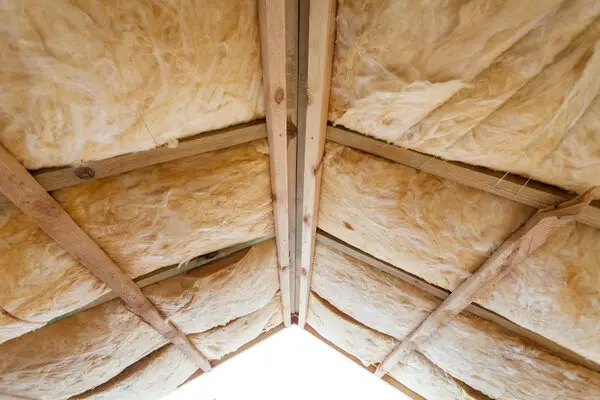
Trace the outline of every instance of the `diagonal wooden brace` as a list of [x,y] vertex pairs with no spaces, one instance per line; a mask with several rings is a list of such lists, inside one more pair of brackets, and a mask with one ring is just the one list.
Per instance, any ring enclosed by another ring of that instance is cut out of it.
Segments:
[[412,351],[420,347],[438,330],[445,325],[474,301],[480,294],[489,290],[512,269],[545,243],[550,235],[570,222],[597,196],[600,195],[600,186],[591,188],[584,193],[570,200],[540,210],[536,213],[497,248],[491,256],[480,266],[478,270],[457,288],[415,329],[384,359],[375,372],[376,376],[381,377],[397,364],[405,361]]

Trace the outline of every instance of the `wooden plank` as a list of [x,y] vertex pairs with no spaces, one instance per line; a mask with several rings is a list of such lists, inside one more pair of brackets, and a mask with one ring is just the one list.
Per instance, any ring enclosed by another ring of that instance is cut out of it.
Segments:
[[[251,341],[242,346],[234,352],[226,355],[221,359],[212,361],[213,368],[229,360],[242,353],[246,350],[267,339],[283,329],[285,325],[281,324],[268,331],[263,333]],[[187,384],[191,381],[197,378],[205,372],[200,369],[178,386],[181,387]]]
[[161,315],[154,305],[143,295],[140,289],[101,248],[96,242],[83,231],[69,215],[4,147],[0,146],[0,191],[27,215],[45,232],[93,274],[108,285],[114,293],[121,297],[130,310],[136,314],[186,354],[188,358],[205,371],[210,370],[210,365],[208,361],[188,340],[186,336]]
[[286,43],[286,79],[287,113],[288,151],[288,188],[289,222],[290,266],[290,279],[291,309],[292,315],[297,313],[295,276],[296,276],[296,208],[297,186],[296,182],[297,170],[297,147],[298,103],[298,0],[286,0],[286,25],[285,29]]
[[518,229],[496,249],[488,259],[467,279],[459,286],[414,330],[386,357],[376,370],[376,375],[380,377],[385,374],[398,363],[404,362],[411,353],[428,341],[430,337],[480,296],[489,290],[509,272],[523,261],[533,252],[543,245],[551,234],[574,220],[576,215],[593,199],[594,188],[574,199],[564,202],[552,207],[538,211],[523,226]]
[[[418,170],[447,179],[537,208],[543,208],[574,197],[576,195],[560,189],[534,181],[530,181],[518,176],[499,172],[458,162],[447,161],[411,150],[402,148],[343,128],[329,126],[327,132],[327,139],[340,144],[399,163]],[[600,207],[596,203],[585,208],[577,217],[578,221],[600,229]]]
[[[75,167],[68,167],[45,169],[30,172],[46,191],[52,191],[86,182],[124,173],[133,170],[167,162],[174,161],[207,152],[214,151],[260,139],[267,138],[265,121],[254,121],[254,122],[205,133],[181,140],[176,148],[162,147],[88,163]],[[5,197],[0,195],[0,207],[7,206],[11,202]]]
[[291,325],[291,294],[290,275],[291,267],[290,258],[288,172],[288,144],[287,121],[286,66],[285,25],[286,19],[285,0],[258,0],[261,47],[267,130],[270,152],[270,170],[278,264],[282,306],[285,326]]
[[[187,272],[196,268],[203,266],[210,268],[223,263],[228,264],[237,262],[246,254],[250,247],[263,241],[273,239],[274,235],[268,235],[263,237],[242,243],[196,257],[183,264],[176,264],[159,269],[134,279],[134,281],[140,289],[152,284],[156,283]],[[98,298],[89,304],[53,319],[46,324],[50,324],[73,315],[120,297],[111,291]]]
[[300,266],[301,277],[300,282],[298,325],[303,328],[306,322],[313,260],[321,178],[322,174],[322,163],[327,125],[327,117],[329,101],[332,61],[334,44],[335,28],[336,0],[311,0],[309,14],[309,37],[308,60],[307,93],[307,107],[306,112],[304,162],[303,177],[303,201],[301,237]]
[[[308,324],[304,329],[320,340],[345,356],[363,368],[371,372],[375,372],[375,366],[366,367],[362,364],[358,358],[337,346],[333,343],[322,336],[313,328]],[[400,391],[407,396],[414,400],[427,400],[390,376],[386,375],[383,379],[384,381]]]
[[[443,300],[450,295],[449,291],[433,285],[418,277],[400,269],[342,241],[326,232],[319,230],[317,233],[317,241],[331,248],[356,259],[400,279],[426,292]],[[509,320],[493,312],[473,303],[468,306],[465,311],[496,324],[518,336],[526,339],[544,348],[550,352],[566,361],[582,366],[595,371],[600,372],[600,365],[538,334],[520,326]]]
[[298,122],[297,149],[296,172],[296,239],[296,267],[294,280],[295,292],[295,307],[296,311],[295,320],[297,324],[297,315],[299,308],[299,300],[301,273],[301,269],[299,265],[302,239],[302,232],[303,220],[302,216],[303,208],[303,192],[305,151],[306,125],[306,113],[308,101],[307,81],[308,71],[308,48],[309,26],[309,15],[310,1],[304,0],[299,2],[298,17],[298,72],[297,115]]

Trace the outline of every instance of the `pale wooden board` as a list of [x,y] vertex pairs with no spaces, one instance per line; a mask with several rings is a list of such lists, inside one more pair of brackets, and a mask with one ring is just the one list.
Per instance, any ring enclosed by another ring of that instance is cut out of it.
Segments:
[[298,316],[298,325],[303,328],[306,322],[310,287],[319,201],[320,187],[322,172],[322,163],[327,125],[327,115],[328,111],[335,30],[336,0],[312,0],[310,4],[309,17],[309,34],[306,121],[304,135],[303,186],[302,190],[303,194],[300,263],[300,280]]
[[[554,187],[533,181],[529,181],[521,177],[457,162],[446,161],[435,157],[399,147],[343,128],[328,126],[327,131],[327,139],[340,144],[402,164],[407,166],[442,178],[447,179],[537,208],[543,208],[571,198],[576,195]],[[577,217],[578,221],[600,229],[600,208],[596,205],[590,205]]]
[[283,317],[285,326],[291,325],[291,276],[289,221],[288,166],[287,98],[286,87],[286,39],[285,32],[286,12],[284,0],[275,1],[259,0],[259,22],[260,30],[267,131],[270,151],[270,165],[271,185],[275,226],[275,235],[277,246],[277,253]]
[[[229,247],[196,257],[183,264],[174,264],[151,272],[147,274],[134,279],[134,281],[140,289],[155,283],[157,283],[175,276],[184,274],[189,271],[203,266],[212,267],[213,263],[220,262],[232,263],[242,258],[250,247],[266,240],[272,239],[275,235],[268,235],[263,237]],[[55,318],[48,322],[49,324],[102,304],[119,297],[114,292],[109,292],[90,303],[82,307]]]
[[[51,191],[110,176],[116,175],[140,168],[177,160],[207,152],[214,151],[260,139],[267,138],[265,121],[256,121],[251,123],[239,125],[215,131],[204,133],[181,140],[176,148],[161,147],[141,152],[128,154],[98,161],[87,163],[80,166],[76,166],[38,170],[30,172],[46,191]],[[11,202],[5,197],[0,195],[0,206],[5,206]]]
[[210,363],[188,340],[186,336],[162,316],[158,310],[143,294],[140,289],[101,248],[92,238],[85,233],[69,215],[7,150],[0,146],[0,191],[27,215],[45,232],[93,274],[108,285],[127,305],[130,310],[138,315],[146,322],[185,353],[188,358],[204,370],[210,370]]
[[[431,284],[416,276],[402,270],[386,262],[380,260],[367,253],[364,252],[321,230],[317,231],[317,240],[321,243],[331,248],[365,263],[373,267],[383,271],[408,283],[432,295],[444,300],[451,294],[446,290]],[[540,335],[520,326],[501,316],[476,304],[471,304],[464,310],[481,318],[497,324],[511,332],[517,336],[527,339],[533,342],[566,361],[600,372],[600,365]]]

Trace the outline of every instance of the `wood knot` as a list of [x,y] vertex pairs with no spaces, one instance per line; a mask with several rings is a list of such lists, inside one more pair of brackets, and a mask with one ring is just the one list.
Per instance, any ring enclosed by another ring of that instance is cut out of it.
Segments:
[[346,229],[354,231],[354,230],[353,226],[349,223],[345,221],[344,220],[344,225],[346,228]]
[[74,172],[76,176],[80,179],[84,180],[88,180],[94,178],[95,176],[95,172],[92,168],[88,167],[77,167]]
[[282,88],[277,88],[275,92],[274,99],[276,103],[276,104],[280,104],[284,99],[284,92]]

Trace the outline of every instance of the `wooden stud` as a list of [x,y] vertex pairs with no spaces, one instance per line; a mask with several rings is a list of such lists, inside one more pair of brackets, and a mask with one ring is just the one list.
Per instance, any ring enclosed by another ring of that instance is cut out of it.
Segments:
[[304,137],[303,203],[302,218],[300,260],[299,316],[298,325],[303,328],[306,322],[312,270],[321,178],[322,174],[322,163],[327,125],[327,116],[328,112],[335,29],[336,0],[312,0],[310,4],[309,17],[309,35],[306,120]]
[[275,235],[277,246],[277,255],[279,267],[279,276],[284,322],[285,327],[291,325],[291,292],[290,277],[291,265],[290,258],[288,172],[288,142],[287,123],[285,23],[286,19],[285,0],[259,0],[258,4],[263,72],[263,79],[267,125],[267,133],[270,151],[270,168],[275,226]]
[[428,341],[431,336],[474,301],[482,294],[486,292],[505,276],[510,271],[544,243],[551,234],[573,220],[591,201],[596,188],[592,188],[576,198],[539,211],[530,218],[522,227],[518,229],[496,249],[488,259],[467,279],[446,298],[441,304],[387,356],[374,373],[379,377],[383,376],[398,363],[405,361],[411,352],[415,350]]
[[[337,143],[405,165],[442,178],[447,179],[537,208],[544,208],[576,196],[560,189],[533,181],[528,181],[518,176],[499,172],[458,162],[447,161],[440,159],[411,150],[405,149],[343,128],[328,126],[327,139]],[[600,208],[594,205],[588,205],[577,217],[578,221],[600,229]]]
[[[442,300],[446,299],[451,292],[434,285],[408,272],[402,270],[384,261],[380,260],[365,252],[346,243],[324,231],[317,231],[317,241],[322,244],[380,270],[390,275],[400,279]],[[575,352],[560,345],[547,338],[520,326],[513,322],[492,311],[488,310],[472,302],[465,310],[465,311],[498,325],[518,336],[526,339],[542,347],[566,361],[574,364],[583,366],[600,373],[600,364],[591,361]]]
[[211,367],[208,361],[188,340],[186,336],[161,315],[154,305],[143,295],[140,289],[101,248],[95,241],[82,230],[70,216],[5,148],[0,145],[0,191],[27,215],[44,231],[79,262],[86,267],[97,277],[108,285],[116,295],[122,299],[130,310],[136,314],[186,354],[188,358],[205,371],[209,371]]

